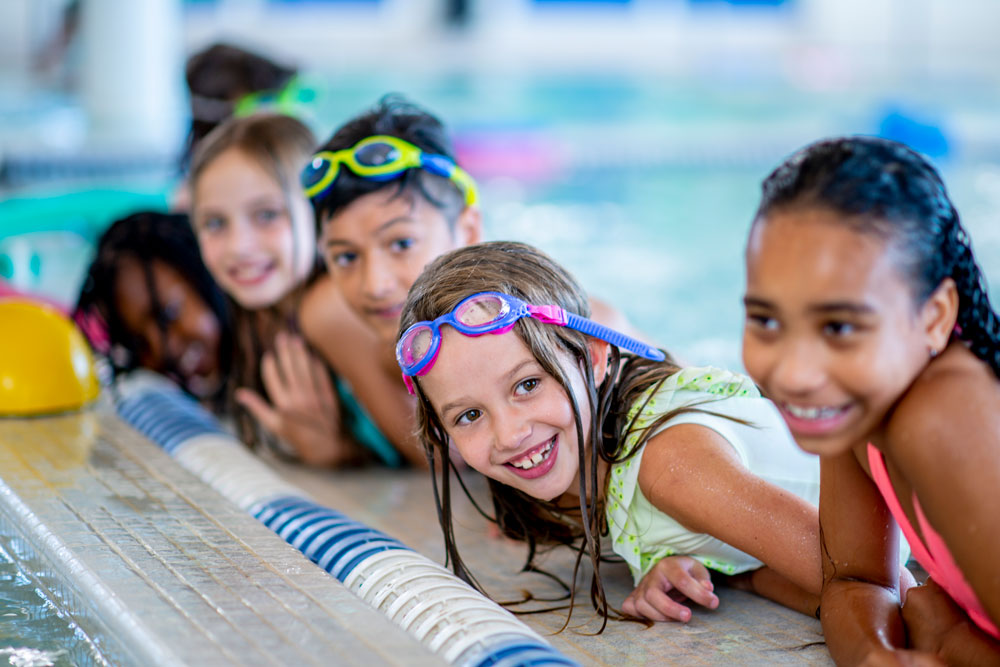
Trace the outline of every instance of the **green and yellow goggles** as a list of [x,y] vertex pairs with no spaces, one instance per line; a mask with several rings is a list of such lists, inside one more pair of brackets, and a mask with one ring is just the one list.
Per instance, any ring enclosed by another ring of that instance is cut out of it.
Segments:
[[385,135],[376,135],[362,139],[353,147],[334,152],[322,151],[316,154],[302,172],[301,182],[307,197],[312,201],[321,198],[335,182],[343,164],[356,175],[367,180],[383,182],[392,180],[408,169],[423,169],[430,173],[450,179],[461,192],[467,206],[474,205],[478,199],[477,187],[471,176],[445,155],[424,152],[413,144],[397,137]]
[[233,104],[233,115],[237,117],[245,117],[261,111],[269,111],[298,118],[304,115],[303,111],[311,104],[315,103],[317,96],[317,90],[313,87],[306,84],[301,77],[296,75],[290,79],[286,85],[278,90],[266,90],[250,93],[242,97]]

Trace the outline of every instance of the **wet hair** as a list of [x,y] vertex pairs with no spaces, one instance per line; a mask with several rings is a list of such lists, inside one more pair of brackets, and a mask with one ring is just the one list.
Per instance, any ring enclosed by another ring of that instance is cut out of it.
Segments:
[[[186,279],[218,319],[221,334],[218,356],[221,377],[227,375],[232,341],[229,307],[222,291],[216,284],[202,261],[197,242],[186,215],[146,211],[135,213],[112,223],[98,240],[96,254],[87,271],[74,311],[74,320],[86,322],[96,314],[105,324],[107,341],[100,340],[88,326],[82,327],[94,347],[108,356],[113,374],[123,373],[138,368],[142,350],[142,342],[126,325],[121,318],[116,305],[116,287],[123,260],[135,259],[143,270],[152,310],[156,314],[161,333],[166,330],[166,321],[152,272],[153,261],[159,261],[170,266]],[[168,368],[176,360],[167,359]]]
[[[389,135],[405,140],[424,151],[443,155],[456,162],[453,147],[442,122],[432,114],[398,94],[390,94],[381,98],[375,106],[341,126],[317,151],[336,151],[352,147],[365,138],[376,135]],[[324,222],[360,197],[385,188],[395,188],[394,197],[411,197],[416,193],[439,210],[450,225],[454,224],[465,205],[465,199],[458,187],[447,178],[430,173],[422,169],[408,169],[396,178],[388,181],[375,181],[359,177],[343,167],[333,184],[313,200],[318,237]]]
[[947,192],[941,176],[926,158],[900,143],[880,138],[857,136],[821,141],[806,147],[793,155],[769,175],[762,184],[763,196],[754,222],[759,224],[774,212],[819,207],[835,212],[855,231],[875,235],[890,241],[896,251],[898,265],[911,287],[915,302],[919,307],[949,277],[955,282],[959,296],[959,306],[955,333],[1000,378],[1000,321],[990,302],[984,278],[972,252],[971,241]]
[[[488,481],[494,512],[493,517],[479,510],[509,537],[528,543],[528,553],[524,571],[540,571],[533,562],[538,548],[566,545],[578,551],[572,583],[568,588],[570,615],[575,598],[576,572],[585,553],[592,564],[591,601],[607,621],[609,610],[600,577],[601,537],[607,530],[604,512],[605,480],[598,479],[598,461],[616,462],[629,457],[624,451],[625,437],[637,427],[626,419],[627,410],[644,392],[679,369],[668,354],[665,362],[654,362],[627,354],[621,355],[613,345],[608,373],[600,386],[596,384],[586,335],[569,328],[544,324],[532,318],[522,318],[511,330],[522,340],[543,369],[557,381],[570,400],[575,417],[578,439],[576,451],[580,468],[579,506],[569,507],[556,501],[543,501],[494,480]],[[574,278],[547,255],[528,245],[512,242],[489,242],[461,248],[432,261],[411,288],[401,316],[400,333],[418,321],[431,320],[452,310],[462,299],[482,291],[498,291],[534,304],[553,304],[586,317],[589,313],[588,297]],[[448,560],[457,575],[482,591],[459,554],[452,524],[450,472],[446,469],[437,482],[436,462],[450,466],[448,437],[443,424],[420,387],[420,377],[415,377],[418,430],[435,481],[434,492]],[[583,371],[587,396],[575,396],[566,372],[572,366],[561,361],[567,358]],[[585,443],[580,404],[585,400],[590,409],[589,441]],[[674,411],[643,430],[649,434]],[[457,468],[450,467],[468,496]],[[586,493],[586,488],[597,489],[596,493]]]
[[187,61],[185,75],[190,97],[192,120],[183,161],[188,163],[197,144],[216,127],[232,115],[236,104],[241,98],[251,93],[282,89],[296,74],[296,68],[275,62],[261,55],[231,44],[216,43],[190,56]]
[[[303,123],[289,116],[272,113],[258,113],[249,116],[229,119],[214,130],[199,144],[192,159],[190,180],[192,193],[193,212],[197,207],[197,183],[202,174],[217,158],[231,149],[235,149],[264,169],[280,186],[290,215],[294,215],[293,198],[304,197],[299,184],[299,173],[310,157],[315,141],[313,134]],[[260,360],[272,343],[273,334],[281,327],[295,329],[294,314],[304,290],[323,271],[317,248],[313,243],[310,273],[300,285],[274,305],[255,311],[247,310],[227,295],[234,321],[234,355],[232,376],[227,384],[227,411],[236,416],[238,434],[244,442],[253,447],[263,443],[275,445],[274,441],[261,431],[249,412],[235,400],[235,389],[241,387],[251,388],[261,395],[266,395],[260,372]],[[258,323],[269,320],[274,331],[262,339]]]

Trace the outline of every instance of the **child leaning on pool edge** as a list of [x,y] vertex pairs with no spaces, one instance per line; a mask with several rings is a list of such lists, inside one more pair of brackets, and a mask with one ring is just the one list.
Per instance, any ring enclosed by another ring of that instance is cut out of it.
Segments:
[[[991,305],[966,232],[936,170],[922,157],[901,144],[876,138],[856,137],[817,142],[792,156],[764,181],[762,200],[748,241],[744,362],[749,372],[780,409],[802,449],[821,455],[822,479],[820,511],[824,578],[821,619],[832,656],[841,664],[1000,664],[1000,575],[1000,531],[995,500],[1000,483],[1000,323]],[[932,577],[930,583],[901,596],[896,587],[896,519],[916,557]]]
[[[482,226],[475,182],[458,166],[447,130],[438,118],[399,95],[387,95],[368,111],[343,124],[319,150],[302,178],[315,207],[317,239],[329,273],[303,301],[300,317],[306,337],[345,382],[386,438],[415,465],[426,465],[424,454],[414,435],[414,402],[400,381],[393,353],[400,312],[410,287],[426,265],[441,254],[482,240]],[[344,300],[368,330],[360,337],[329,304]],[[609,306],[595,301],[596,319],[627,327],[622,316]]]
[[[524,244],[493,241],[454,251],[433,262],[415,283],[403,310],[397,359],[418,397],[418,430],[432,462],[446,462],[449,447],[456,449],[468,465],[488,477],[497,524],[506,535],[529,543],[529,562],[537,545],[581,545],[594,566],[593,601],[606,617],[609,609],[599,577],[602,536],[628,563],[638,586],[622,605],[626,614],[658,620],[689,620],[691,611],[670,597],[678,593],[712,609],[718,604],[706,566],[737,578],[744,587],[810,615],[816,611],[821,582],[817,508],[818,470],[814,459],[798,452],[771,403],[761,397],[748,378],[716,368],[679,368],[668,356],[609,329],[569,317],[569,327],[550,323],[563,312],[588,315],[587,298],[573,278],[544,254]],[[519,300],[542,308],[533,315],[462,335],[454,321],[426,324],[447,315],[466,325],[488,321],[499,298],[472,295],[500,292],[516,311]],[[450,518],[450,474],[444,474],[438,495],[439,511],[449,559],[460,576],[474,581],[457,550]]]
[[[239,437],[250,446],[266,443],[313,465],[340,465],[354,463],[370,454],[383,457],[396,455],[373,447],[366,453],[348,433],[347,416],[341,409],[333,378],[326,364],[308,348],[298,331],[297,316],[300,303],[321,273],[310,206],[299,185],[299,173],[310,157],[315,138],[305,125],[291,117],[266,113],[230,119],[209,133],[197,146],[191,164],[192,222],[205,266],[229,298],[234,321],[234,359],[227,389],[228,409],[236,416]],[[361,326],[339,301],[329,303],[345,326]]]

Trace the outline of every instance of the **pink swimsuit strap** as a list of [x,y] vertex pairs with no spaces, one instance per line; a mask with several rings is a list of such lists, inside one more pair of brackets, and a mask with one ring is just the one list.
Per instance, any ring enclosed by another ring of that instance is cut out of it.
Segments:
[[936,582],[940,585],[980,628],[996,639],[1000,639],[1000,630],[989,617],[972,588],[964,577],[943,539],[928,522],[915,493],[912,498],[915,513],[926,543],[919,538],[902,507],[891,483],[882,453],[869,442],[867,449],[868,459],[872,477],[893,516],[910,546],[914,557]]

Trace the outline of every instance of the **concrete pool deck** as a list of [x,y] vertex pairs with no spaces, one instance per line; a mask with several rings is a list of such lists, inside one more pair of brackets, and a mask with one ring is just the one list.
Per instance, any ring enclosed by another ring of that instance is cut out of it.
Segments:
[[[610,621],[602,635],[592,635],[601,625],[589,602],[589,572],[580,589],[570,628],[557,634],[565,619],[565,611],[523,615],[519,617],[565,655],[585,665],[627,666],[652,664],[693,665],[832,665],[818,621],[756,596],[719,586],[720,608],[714,611],[695,609],[690,623],[658,623],[648,629],[634,623]],[[397,538],[418,551],[439,562],[444,562],[444,549],[434,505],[429,473],[422,471],[394,471],[375,469],[327,471],[272,461],[279,474],[319,501]],[[527,552],[524,546],[503,538],[492,536],[487,522],[479,516],[454,484],[457,535],[464,561],[488,592],[497,600],[521,599],[525,589],[542,598],[560,593],[558,588],[541,575],[519,573]],[[610,604],[617,607],[633,587],[625,564],[602,564],[602,574]],[[572,572],[572,557],[567,549],[558,549],[538,559],[544,568],[568,581]],[[479,500],[485,498],[485,483],[473,472],[464,475]],[[480,503],[488,511],[490,504]]]
[[95,643],[102,657],[114,665],[382,665],[439,665],[445,663],[247,514],[185,471],[162,451],[107,412],[94,411],[43,419],[0,419],[0,533],[18,542],[18,552],[31,554],[37,580]]

